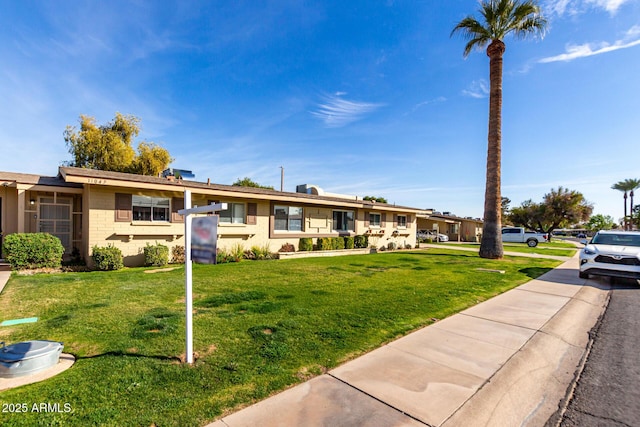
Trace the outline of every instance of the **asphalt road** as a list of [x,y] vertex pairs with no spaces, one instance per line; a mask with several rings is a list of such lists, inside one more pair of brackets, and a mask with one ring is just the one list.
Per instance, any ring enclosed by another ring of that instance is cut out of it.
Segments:
[[592,331],[594,342],[569,404],[560,424],[561,427],[622,426],[640,426],[640,287],[635,280],[618,280],[612,287],[609,304],[601,321]]

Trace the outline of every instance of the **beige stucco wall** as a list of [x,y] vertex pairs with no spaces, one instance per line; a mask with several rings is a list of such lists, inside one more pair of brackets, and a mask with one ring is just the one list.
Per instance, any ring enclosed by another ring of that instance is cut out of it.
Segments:
[[[93,186],[85,194],[85,202],[88,207],[87,211],[87,244],[89,256],[86,261],[90,262],[91,250],[94,246],[105,246],[112,245],[119,248],[123,254],[125,265],[129,266],[142,265],[144,261],[143,249],[148,244],[162,244],[169,246],[171,255],[171,248],[176,245],[184,245],[184,239],[180,236],[184,235],[184,223],[156,222],[115,222],[115,192],[125,193],[125,191]],[[154,192],[144,192],[145,195],[159,197],[177,197],[177,194]]]
[[[125,193],[124,189],[117,189],[90,185],[85,192],[85,211],[87,235],[87,259],[90,263],[91,247],[96,246],[114,245],[122,251],[126,266],[142,265],[144,259],[143,250],[146,245],[159,243],[167,246],[171,249],[177,245],[184,246],[184,223],[156,222],[115,222],[115,193]],[[235,198],[221,198],[208,195],[192,195],[192,206],[203,206],[215,201],[230,203],[245,203],[245,214],[247,210],[246,203],[256,203],[257,216],[255,225],[221,223],[218,227],[218,249],[228,251],[239,245],[246,251],[255,246],[262,247],[268,246],[271,252],[276,252],[285,244],[292,244],[297,250],[300,237],[336,236],[340,234],[332,230],[333,209],[309,205],[303,205],[304,232],[273,231],[271,222],[272,202],[265,200],[254,200]],[[409,215],[412,222],[404,229],[393,228],[393,212],[386,212],[388,218],[385,227],[365,227],[364,218],[368,211],[356,210],[356,222],[355,231],[350,235],[370,233],[370,246],[378,248],[387,245],[392,242],[399,246],[408,244],[415,247],[415,215]],[[155,197],[183,197],[181,193],[157,192],[146,190],[142,194]]]

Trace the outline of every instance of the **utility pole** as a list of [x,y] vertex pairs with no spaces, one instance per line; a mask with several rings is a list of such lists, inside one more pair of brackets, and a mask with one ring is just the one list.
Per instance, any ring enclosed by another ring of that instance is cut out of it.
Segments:
[[280,191],[283,192],[284,182],[284,167],[282,166],[280,166],[281,172],[281,182]]

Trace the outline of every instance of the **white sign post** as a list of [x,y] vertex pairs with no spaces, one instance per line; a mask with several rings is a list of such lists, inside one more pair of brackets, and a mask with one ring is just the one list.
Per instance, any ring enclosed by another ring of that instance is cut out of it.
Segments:
[[192,267],[191,244],[191,231],[192,219],[191,215],[199,213],[212,213],[227,209],[227,203],[219,203],[193,208],[191,208],[191,192],[185,189],[184,198],[185,209],[179,210],[178,214],[185,216],[185,282],[186,304],[186,361],[189,365],[193,363],[193,312],[192,289]]

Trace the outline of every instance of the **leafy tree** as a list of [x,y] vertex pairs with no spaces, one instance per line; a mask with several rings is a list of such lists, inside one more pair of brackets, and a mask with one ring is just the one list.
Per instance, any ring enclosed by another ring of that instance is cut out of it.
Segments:
[[154,143],[144,142],[140,142],[138,145],[138,155],[131,164],[130,171],[133,173],[150,176],[157,176],[166,169],[173,159],[170,156],[168,151],[159,146]]
[[640,205],[636,205],[632,210],[632,224],[636,229],[640,229]]
[[507,197],[501,197],[501,218],[506,219],[508,219],[509,212],[510,210],[510,206],[511,200]]
[[243,179],[238,178],[232,185],[237,186],[249,187],[258,188],[269,189],[273,190],[275,188],[272,186],[264,186],[259,184],[248,177],[241,178]]
[[640,187],[640,179],[628,179],[616,183],[610,188],[624,192],[623,199],[624,197],[624,222],[623,222],[625,230],[629,229],[629,218],[627,214],[627,194],[629,191],[630,201],[629,207],[633,216],[633,210],[634,206],[633,204],[634,190]]
[[373,201],[381,203],[388,203],[387,199],[383,197],[368,196],[364,196],[363,199],[364,200],[369,201]]
[[172,160],[167,150],[160,147],[153,143],[145,142],[138,143],[138,155],[132,146],[133,140],[140,133],[140,119],[132,115],[123,115],[117,112],[115,118],[105,125],[97,126],[95,118],[84,115],[80,116],[80,130],[73,126],[67,126],[64,132],[64,139],[74,159],[67,164],[71,166],[109,171],[126,172],[156,176],[169,165]]
[[503,56],[506,47],[503,40],[509,33],[518,38],[523,38],[531,34],[544,34],[547,22],[541,14],[541,10],[535,0],[481,0],[479,12],[481,16],[481,21],[472,16],[466,17],[455,26],[451,34],[461,32],[464,38],[468,40],[464,50],[464,58],[475,48],[483,48],[488,45],[486,52],[490,59],[490,87],[487,161],[483,232],[479,255],[484,258],[498,259],[503,257],[501,237],[501,132],[502,106],[502,78]]
[[556,228],[565,228],[572,225],[587,221],[590,217],[593,210],[592,204],[588,203],[584,197],[580,192],[569,190],[559,186],[557,190],[552,189],[549,193],[545,195],[541,203],[536,203],[531,200],[524,201],[522,205],[511,210],[510,219],[514,224],[549,234]]
[[614,218],[609,215],[596,214],[590,217],[589,221],[584,226],[589,230],[593,231],[604,230],[608,230],[612,229],[616,225]]

